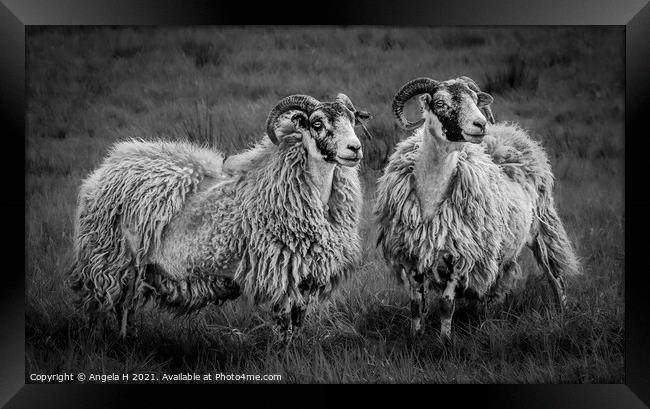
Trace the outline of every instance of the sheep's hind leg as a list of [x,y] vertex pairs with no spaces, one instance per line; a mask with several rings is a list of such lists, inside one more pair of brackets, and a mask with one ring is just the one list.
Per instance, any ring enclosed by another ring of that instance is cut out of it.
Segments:
[[101,305],[96,299],[91,299],[82,307],[86,313],[85,320],[85,327],[88,328],[90,337],[89,338],[92,343],[99,339],[103,338],[107,328],[111,328],[107,322],[109,318],[104,310],[102,310]]
[[548,261],[548,251],[541,238],[538,236],[530,247],[537,262],[546,275],[552,287],[553,292],[555,296],[556,302],[561,312],[564,312],[566,308],[566,299],[565,286],[563,278],[557,269],[551,268]]
[[558,275],[554,275],[551,269],[545,268],[543,269],[546,270],[547,276],[551,285],[552,286],[556,301],[560,311],[563,312],[566,310],[566,305],[567,301],[565,290],[565,286],[564,281],[562,276]]
[[120,336],[123,340],[126,339],[128,331],[128,321],[134,315],[135,290],[137,270],[133,269],[128,271],[127,286],[122,296],[122,299],[115,305],[115,312],[118,323],[120,327]]
[[[126,303],[121,307],[122,313],[120,325],[120,337],[125,340],[128,332],[128,323],[129,319],[133,317],[133,313],[134,313],[133,309],[126,305]],[[135,336],[135,331],[134,334]]]
[[134,315],[134,309],[131,305],[129,301],[123,300],[115,305],[114,310],[114,315],[119,327],[119,335],[122,340],[126,339],[129,334],[135,335],[135,328],[131,321]]
[[440,335],[442,340],[446,342],[451,339],[451,328],[453,315],[455,308],[455,300],[456,290],[459,283],[459,275],[454,268],[452,260],[450,256],[445,262],[449,270],[449,276],[445,290],[439,300],[439,304],[441,324]]
[[512,261],[505,264],[500,278],[493,288],[489,293],[487,303],[489,307],[500,305],[504,303],[507,296],[512,290],[517,280],[521,278],[521,269],[519,265],[516,261]]

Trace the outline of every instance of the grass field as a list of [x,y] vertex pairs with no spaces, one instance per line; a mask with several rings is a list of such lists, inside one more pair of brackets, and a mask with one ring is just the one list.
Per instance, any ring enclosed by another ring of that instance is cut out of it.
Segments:
[[[350,28],[27,28],[26,244],[26,373],[85,373],[214,373],[281,374],[284,382],[621,383],[624,379],[624,51],[622,28],[432,28],[410,29],[356,27]],[[259,311],[242,300],[220,307],[211,307],[186,319],[147,309],[138,316],[139,337],[122,341],[111,331],[98,336],[82,326],[82,319],[72,307],[73,295],[63,282],[71,261],[74,207],[80,181],[99,164],[112,142],[130,137],[206,140],[231,155],[262,136],[266,116],[279,98],[292,93],[306,93],[325,100],[339,92],[348,94],[357,107],[375,114],[369,126],[375,140],[365,143],[362,170],[365,202],[361,226],[364,250],[360,268],[329,303],[320,304],[309,317],[302,338],[287,352],[273,347],[267,312]],[[404,82],[419,75],[445,79],[468,74],[496,98],[493,107],[497,120],[517,121],[547,148],[556,178],[555,199],[583,265],[585,275],[568,283],[569,308],[563,315],[556,311],[547,285],[526,249],[522,265],[530,277],[502,307],[476,315],[458,313],[455,318],[453,343],[445,348],[438,342],[436,313],[429,314],[426,337],[413,344],[406,341],[409,327],[408,297],[392,278],[374,248],[375,234],[370,210],[381,166],[401,136],[389,111],[393,94]]]

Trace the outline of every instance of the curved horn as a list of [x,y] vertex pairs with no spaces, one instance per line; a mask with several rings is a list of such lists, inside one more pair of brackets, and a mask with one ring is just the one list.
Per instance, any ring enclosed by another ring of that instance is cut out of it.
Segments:
[[299,109],[309,115],[315,106],[319,104],[319,101],[312,97],[307,95],[291,95],[280,100],[270,112],[267,119],[266,126],[267,135],[274,144],[279,144],[279,140],[275,134],[274,127],[275,123],[280,115],[289,110]]
[[369,112],[365,111],[357,110],[352,103],[349,97],[346,94],[340,93],[336,95],[336,100],[340,102],[348,109],[354,114],[355,121],[355,125],[360,125],[362,128],[366,136],[370,139],[372,139],[372,137],[365,125],[363,120],[368,120],[372,118],[372,116]]
[[342,93],[338,93],[336,97],[336,99],[340,102],[353,113],[357,112],[356,111],[356,110],[350,99],[347,95]]
[[[471,90],[475,92],[482,92],[474,80],[466,76],[462,76],[458,78],[466,83]],[[491,109],[489,105],[484,107],[480,108],[486,118],[491,124],[495,124],[495,119]]]
[[371,114],[365,111],[357,110],[352,103],[349,97],[346,94],[340,93],[336,95],[336,99],[340,102],[347,108],[355,115],[356,123],[358,124],[360,123],[359,119],[369,119],[373,116]]
[[401,87],[394,97],[392,107],[393,113],[397,120],[399,125],[404,129],[408,130],[412,130],[422,125],[424,118],[412,123],[406,119],[403,113],[403,109],[406,102],[415,96],[424,93],[431,92],[438,82],[430,78],[422,77],[411,80]]

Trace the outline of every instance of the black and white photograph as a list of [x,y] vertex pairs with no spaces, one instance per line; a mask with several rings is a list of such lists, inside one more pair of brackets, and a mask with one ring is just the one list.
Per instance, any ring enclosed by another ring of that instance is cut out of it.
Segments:
[[623,26],[204,26],[28,26],[25,30],[25,383],[360,383],[619,384],[625,382],[625,30]]

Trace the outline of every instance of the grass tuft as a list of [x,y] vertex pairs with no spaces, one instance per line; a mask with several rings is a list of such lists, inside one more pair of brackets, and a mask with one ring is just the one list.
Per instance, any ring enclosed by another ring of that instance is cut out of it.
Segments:
[[143,50],[142,44],[137,46],[120,46],[113,49],[112,54],[112,58],[117,59],[127,59],[132,58],[138,54]]
[[203,100],[196,103],[192,112],[181,120],[179,137],[184,141],[198,145],[210,147],[215,147],[215,129],[213,116],[205,101]]
[[442,37],[442,43],[444,47],[449,48],[469,48],[481,46],[485,44],[486,40],[485,35],[475,33],[458,31],[460,32],[452,32]]
[[486,73],[482,82],[482,88],[485,92],[492,93],[503,93],[514,90],[518,90],[531,92],[536,90],[538,85],[538,77],[533,71],[525,59],[515,54],[507,56],[504,64],[496,69]]
[[217,66],[221,63],[224,57],[224,53],[223,50],[219,50],[214,44],[207,42],[186,41],[182,44],[181,48],[183,52],[187,57],[192,58],[196,67],[201,68],[209,64]]

